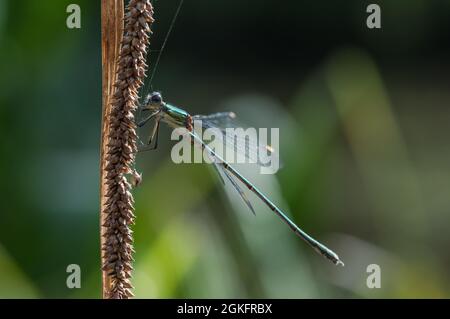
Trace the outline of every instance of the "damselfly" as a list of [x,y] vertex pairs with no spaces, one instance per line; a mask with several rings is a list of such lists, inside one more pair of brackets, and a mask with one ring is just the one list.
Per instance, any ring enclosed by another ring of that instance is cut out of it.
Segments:
[[[210,115],[196,115],[192,116],[184,110],[175,106],[166,103],[159,92],[154,92],[148,95],[142,107],[142,111],[147,111],[151,113],[137,124],[140,127],[144,125],[150,120],[154,118],[154,125],[148,143],[149,149],[156,149],[158,144],[158,139],[160,124],[162,121],[174,128],[185,128],[187,133],[191,139],[192,143],[202,148],[211,157],[211,161],[219,176],[221,172],[227,178],[250,209],[254,214],[254,209],[235,179],[239,181],[252,192],[269,208],[277,215],[301,238],[309,245],[319,253],[337,265],[344,265],[337,254],[310,236],[300,228],[292,221],[265,195],[255,186],[239,172],[234,168],[207,144],[198,135],[193,128],[196,121],[201,122],[204,128],[211,128],[216,126],[217,121],[224,119],[232,119],[235,113],[218,113]],[[251,154],[250,150],[246,150],[246,156]]]

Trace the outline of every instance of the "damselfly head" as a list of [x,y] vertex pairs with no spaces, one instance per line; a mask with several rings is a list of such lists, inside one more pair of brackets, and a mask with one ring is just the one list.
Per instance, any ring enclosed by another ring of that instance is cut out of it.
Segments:
[[147,97],[145,101],[144,109],[152,110],[156,110],[160,108],[164,105],[164,100],[163,102],[162,96],[160,92],[151,92]]

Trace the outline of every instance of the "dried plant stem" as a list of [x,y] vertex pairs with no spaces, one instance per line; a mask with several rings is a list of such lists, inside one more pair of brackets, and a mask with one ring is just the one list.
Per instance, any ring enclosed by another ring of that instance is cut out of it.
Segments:
[[[101,175],[100,188],[101,210],[100,217],[100,225],[103,225],[106,220],[107,214],[104,213],[105,209],[106,198],[105,194],[106,188],[106,173],[105,168],[107,164],[106,158],[109,130],[109,122],[108,115],[111,110],[111,100],[114,93],[114,86],[117,76],[117,66],[116,62],[119,56],[120,42],[122,35],[124,8],[123,0],[102,0],[101,6],[102,10],[102,80],[102,126],[100,171]],[[104,270],[102,273],[102,291],[103,299],[107,297],[110,290],[111,284],[110,278]],[[105,227],[100,227],[100,239],[101,247],[105,246]],[[102,252],[102,265],[105,261],[105,257]]]
[[131,281],[133,242],[131,227],[134,222],[134,216],[133,197],[131,193],[131,186],[127,179],[130,174],[136,175],[133,167],[136,150],[136,127],[134,119],[134,113],[137,108],[138,100],[138,92],[143,83],[147,69],[146,58],[149,41],[150,27],[153,21],[153,9],[149,0],[130,0],[123,21],[123,0],[102,0],[102,41],[103,81],[103,111],[101,161],[101,211],[100,215],[101,229],[103,292],[103,298],[125,299],[133,296]]

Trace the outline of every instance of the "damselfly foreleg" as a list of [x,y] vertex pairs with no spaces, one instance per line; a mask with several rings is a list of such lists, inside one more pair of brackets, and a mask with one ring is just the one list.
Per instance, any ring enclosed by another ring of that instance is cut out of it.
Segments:
[[147,122],[153,118],[159,113],[161,112],[158,110],[154,112],[149,115],[149,116],[137,123],[137,126],[140,127],[144,126]]
[[[154,150],[156,149],[158,145],[159,135],[159,131],[161,119],[158,117],[155,122],[151,133],[148,140],[143,149],[139,149],[138,153],[139,152],[143,152],[147,151]],[[155,112],[148,117],[142,121],[138,123],[139,127],[143,125],[151,119],[158,115],[159,112]],[[155,141],[153,146],[149,146],[151,145],[153,141]],[[142,141],[141,144],[143,144]]]
[[152,133],[149,138],[147,144],[149,146],[151,145],[152,141],[156,141],[154,143],[154,145],[151,149],[153,150],[157,148],[158,144],[159,134],[160,123],[160,119],[157,119],[154,125]]

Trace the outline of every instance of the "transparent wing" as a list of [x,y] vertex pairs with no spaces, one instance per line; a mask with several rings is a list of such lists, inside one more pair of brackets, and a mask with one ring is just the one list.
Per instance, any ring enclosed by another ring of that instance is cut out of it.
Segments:
[[255,211],[251,203],[242,189],[238,184],[234,178],[223,166],[220,162],[217,162],[217,160],[212,154],[208,153],[208,155],[212,163],[213,167],[220,179],[223,185],[225,185],[225,182],[221,174],[225,175],[230,182],[233,187],[237,192],[248,207],[254,215],[256,215]]
[[223,171],[219,165],[220,164],[217,164],[213,159],[212,161],[213,167],[219,177],[219,180],[220,178],[222,184],[225,185],[225,181],[222,176],[221,171],[223,172]]
[[222,171],[227,178],[238,193],[242,199],[246,204],[253,214],[253,215],[257,215],[256,214],[254,209],[243,190],[241,188],[227,170],[223,169],[222,170]]
[[193,117],[194,121],[196,120],[200,120],[211,123],[211,124],[216,126],[217,127],[232,127],[236,125],[234,125],[236,116],[234,112],[218,112],[220,113],[215,113],[207,115],[194,115]]
[[278,158],[278,154],[271,146],[262,144],[257,141],[251,141],[249,135],[245,134],[235,134],[240,132],[239,131],[233,130],[226,130],[228,129],[239,128],[235,120],[235,114],[232,112],[223,112],[219,113],[215,113],[210,115],[199,115],[193,116],[194,126],[195,128],[195,123],[201,123],[201,127],[204,129],[213,129],[219,134],[214,134],[219,140],[218,142],[224,144],[227,148],[232,150],[235,154],[233,155],[243,155],[251,163],[255,163],[260,166],[269,166],[270,162],[260,160],[269,157],[274,158]]

